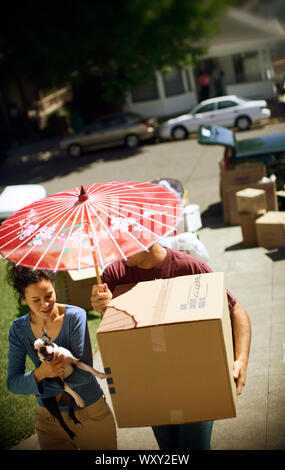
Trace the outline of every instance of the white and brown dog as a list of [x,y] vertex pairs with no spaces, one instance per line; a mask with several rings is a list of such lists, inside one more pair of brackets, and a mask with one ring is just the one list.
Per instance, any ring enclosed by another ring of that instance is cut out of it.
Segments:
[[[43,336],[37,339],[33,342],[31,344],[38,357],[41,362],[49,363],[53,361],[56,353],[57,353],[62,357],[64,368],[64,378],[68,377],[73,372],[75,367],[77,367],[92,374],[100,379],[105,378],[105,374],[98,371],[85,363],[74,357],[70,351],[53,343],[46,330],[43,327]],[[59,383],[64,389],[64,393],[51,397],[42,399],[42,401],[48,410],[60,423],[70,437],[74,440],[75,434],[66,425],[59,410],[58,402],[63,402],[68,405],[69,415],[77,426],[81,424],[76,417],[74,413],[74,408],[75,402],[80,409],[85,406],[84,401],[80,395],[68,386],[61,377],[56,377],[52,379]]]

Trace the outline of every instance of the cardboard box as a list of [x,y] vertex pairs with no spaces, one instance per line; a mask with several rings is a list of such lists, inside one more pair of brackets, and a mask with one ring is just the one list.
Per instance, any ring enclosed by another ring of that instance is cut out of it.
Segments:
[[198,230],[202,227],[202,224],[200,212],[200,206],[196,204],[189,204],[183,208],[183,216],[179,223],[178,224],[176,230],[178,233],[181,232],[194,232]]
[[56,277],[56,293],[58,302],[65,303],[72,305],[76,305],[87,310],[92,308],[90,302],[91,290],[93,285],[97,282],[95,270],[95,266],[94,268],[88,268],[80,270],[73,270],[61,272],[57,272]]
[[117,287],[113,295],[120,294],[110,304],[97,331],[97,338],[106,375],[115,415],[119,427],[134,427],[171,424],[222,419],[236,416],[235,387],[233,376],[233,350],[231,325],[223,273],[209,273],[205,274],[185,276],[169,279],[162,279]]
[[248,188],[244,189],[236,192],[236,201],[237,209],[239,213],[245,212],[249,213],[254,214],[261,210],[267,210],[266,194],[264,190],[260,189]]
[[[228,222],[232,225],[240,225],[240,217],[239,212],[237,207],[236,192],[246,188],[244,187],[236,186],[234,187],[229,187],[226,192],[225,201],[225,209],[228,215]],[[278,205],[276,191],[276,183],[271,181],[270,182],[260,183],[252,183],[249,188],[260,189],[265,190],[266,200],[267,211],[278,211]]]
[[243,241],[243,245],[246,247],[251,247],[258,246],[257,234],[256,229],[256,225],[255,223],[257,219],[263,215],[264,215],[265,211],[266,210],[262,210],[256,213],[248,213],[246,212],[238,214],[240,215],[240,224],[242,233]]
[[285,211],[270,211],[261,217],[256,221],[256,229],[257,233],[258,245],[263,247],[270,248],[276,247],[285,246]]
[[196,204],[190,204],[185,207],[184,206],[183,212],[185,223],[185,231],[192,232],[194,232],[198,230],[202,227],[202,223],[200,213],[200,206]]
[[252,183],[255,183],[263,177],[267,175],[266,167],[262,164],[257,164],[246,167],[240,167],[235,169],[225,170],[224,161],[220,161],[220,175],[221,183],[225,186],[229,186],[238,185],[247,186]]
[[[265,165],[255,165],[247,167],[243,167],[239,169],[230,170],[226,171],[224,167],[224,162],[220,162],[220,184],[224,223],[232,223],[233,215],[229,213],[233,202],[232,198],[229,202],[229,197],[231,197],[231,193],[248,187],[254,187],[251,185],[258,182],[262,177],[266,176],[266,169]],[[239,217],[236,209],[236,214],[234,220],[235,220],[234,224],[239,224]]]

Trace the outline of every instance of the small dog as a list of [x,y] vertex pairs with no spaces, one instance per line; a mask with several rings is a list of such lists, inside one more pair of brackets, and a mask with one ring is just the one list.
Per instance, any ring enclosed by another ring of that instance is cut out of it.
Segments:
[[[60,353],[63,357],[64,371],[64,378],[68,377],[73,372],[75,367],[77,367],[85,371],[89,372],[93,375],[99,377],[100,379],[105,378],[105,374],[97,371],[92,367],[75,358],[70,351],[53,343],[46,330],[43,327],[43,336],[31,343],[32,346],[40,361],[48,363],[53,361],[56,352]],[[56,418],[72,440],[75,438],[75,434],[68,428],[63,419],[57,402],[63,402],[68,405],[69,415],[77,426],[81,425],[74,413],[74,408],[75,402],[81,409],[85,406],[84,401],[79,394],[70,388],[61,377],[55,377],[54,380],[64,388],[64,392],[56,396],[42,399],[43,402],[48,411]]]

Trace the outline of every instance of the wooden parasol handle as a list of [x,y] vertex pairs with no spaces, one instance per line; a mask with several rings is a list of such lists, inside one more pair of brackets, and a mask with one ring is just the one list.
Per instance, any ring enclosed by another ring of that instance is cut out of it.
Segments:
[[98,284],[102,284],[102,282],[98,266],[96,264],[95,266],[96,274],[97,282]]

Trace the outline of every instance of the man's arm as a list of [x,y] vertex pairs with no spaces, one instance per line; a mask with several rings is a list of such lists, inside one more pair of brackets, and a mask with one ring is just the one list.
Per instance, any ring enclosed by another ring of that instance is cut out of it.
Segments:
[[230,307],[230,312],[233,331],[234,345],[234,369],[233,373],[236,381],[237,394],[241,394],[244,386],[246,382],[246,374],[249,354],[251,338],[251,331],[250,320],[248,314],[242,305],[237,301],[234,306]]

